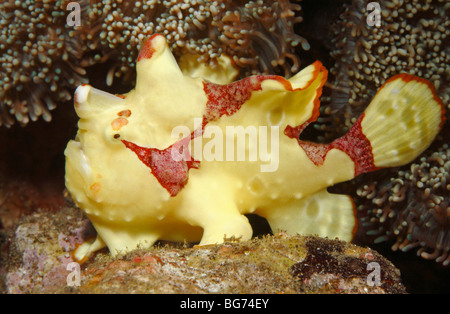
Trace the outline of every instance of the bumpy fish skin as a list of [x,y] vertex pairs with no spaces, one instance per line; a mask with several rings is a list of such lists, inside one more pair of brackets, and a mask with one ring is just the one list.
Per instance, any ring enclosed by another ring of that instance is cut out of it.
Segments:
[[[313,234],[350,240],[356,227],[353,203],[348,196],[331,194],[326,191],[327,187],[365,172],[409,162],[424,150],[438,133],[443,122],[443,105],[428,82],[408,75],[400,75],[389,80],[378,93],[372,103],[347,135],[329,144],[319,144],[301,141],[298,136],[306,126],[317,119],[319,112],[319,98],[328,73],[320,62],[315,62],[288,80],[278,76],[253,76],[233,83],[223,84],[236,74],[230,62],[225,62],[221,73],[202,66],[189,74],[181,72],[162,35],[154,35],[145,42],[138,58],[136,88],[125,95],[111,95],[87,85],[80,86],[75,93],[75,108],[79,118],[77,137],[68,143],[66,150],[66,185],[74,200],[90,219],[98,233],[97,238],[83,243],[73,254],[80,261],[106,245],[112,254],[150,246],[159,239],[178,241],[200,241],[201,245],[223,242],[224,237],[251,238],[252,229],[244,213],[256,213],[266,218],[274,231],[281,229],[290,233]],[[251,139],[238,140],[242,132]]]

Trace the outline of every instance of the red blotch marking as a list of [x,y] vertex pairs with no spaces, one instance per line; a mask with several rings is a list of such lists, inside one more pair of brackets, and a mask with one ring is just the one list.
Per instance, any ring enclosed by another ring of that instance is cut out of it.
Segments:
[[152,43],[154,38],[157,36],[163,36],[159,34],[154,34],[144,42],[144,43],[140,50],[137,60],[138,62],[143,59],[147,59],[151,58],[155,50]]
[[378,169],[375,165],[370,142],[362,131],[361,122],[364,117],[363,113],[347,134],[337,139],[329,144],[320,144],[303,141],[299,139],[299,135],[304,128],[304,125],[294,128],[290,126],[287,126],[284,132],[289,138],[296,138],[299,144],[305,152],[308,157],[314,164],[319,165],[323,164],[327,154],[331,149],[335,148],[340,150],[347,154],[353,161],[355,165],[355,176],[360,174]]
[[260,75],[258,76],[254,76],[242,79],[242,80],[225,85],[221,85],[209,82],[204,82],[204,90],[208,99],[206,106],[206,112],[203,118],[203,124],[205,125],[210,121],[218,120],[221,116],[225,115],[229,116],[237,112],[245,102],[249,100],[253,91],[261,90],[261,83],[265,80],[276,80],[282,83],[286,89],[292,91],[292,87],[290,82],[279,76],[271,75]]
[[322,92],[322,88],[327,79],[327,71],[320,62],[316,61],[313,65],[317,68],[314,71],[313,79],[307,84],[306,88],[310,85],[320,72],[324,73],[320,87],[314,100],[314,107],[311,117],[304,123],[295,127],[287,126],[284,131],[285,135],[291,138],[295,138],[308,157],[314,164],[319,165],[323,164],[327,154],[331,149],[335,148],[340,150],[347,154],[353,161],[355,165],[355,176],[367,172],[372,171],[377,169],[374,164],[372,149],[370,142],[362,131],[361,122],[365,115],[363,113],[347,134],[329,144],[314,143],[300,140],[299,137],[301,133],[311,122],[316,121],[319,115],[320,99]]
[[[331,149],[336,148],[346,153],[353,161],[355,165],[355,176],[367,172],[373,171],[380,168],[375,167],[371,143],[364,134],[362,130],[361,123],[364,117],[364,112],[347,134],[329,144],[318,144],[299,140],[300,134],[309,123],[315,121],[319,114],[319,100],[321,90],[315,101],[316,105],[311,118],[303,124],[295,127],[287,126],[284,132],[286,136],[297,139],[298,142],[312,162],[317,165],[322,165],[327,154]],[[420,83],[426,84],[431,91],[436,102],[441,108],[441,122],[440,127],[441,129],[445,121],[445,107],[442,101],[437,95],[434,86],[428,81],[422,78],[407,74],[399,74],[387,80],[377,93],[388,83],[400,78],[405,82],[416,81]]]
[[331,148],[336,148],[346,153],[354,161],[355,165],[355,176],[366,172],[373,171],[378,169],[375,165],[372,151],[372,147],[370,142],[364,134],[362,130],[361,123],[365,115],[363,113],[346,135],[343,136],[330,144]]
[[[188,147],[190,140],[202,134],[204,129],[208,122],[216,120],[225,115],[229,116],[237,112],[245,102],[249,100],[253,91],[261,90],[261,83],[265,80],[276,80],[282,84],[289,91],[294,91],[290,82],[282,77],[273,75],[261,75],[249,77],[226,85],[221,85],[204,81],[204,90],[208,99],[201,129],[192,132],[190,136],[183,139],[163,150],[141,147],[131,142],[122,140],[126,147],[133,151],[144,164],[151,168],[152,173],[163,187],[169,192],[171,196],[176,196],[181,189],[187,184],[189,168],[194,168],[198,169],[200,162],[193,160],[190,155],[180,161],[176,161],[172,158],[171,149],[174,147],[178,149],[182,147],[184,153],[188,152]],[[311,121],[316,120],[319,114],[319,97],[321,93],[321,89],[327,78],[327,72],[320,62],[316,61],[314,65],[316,68],[312,79],[305,85],[304,89],[310,86],[320,72],[324,72],[324,76],[320,85],[316,99],[314,101],[314,107],[311,119],[304,124],[303,128]],[[138,61],[142,58],[150,58],[154,51],[151,42],[154,35],[145,43],[138,57]],[[302,129],[297,129],[299,135]]]
[[[169,192],[171,196],[176,196],[181,189],[185,186],[188,180],[188,173],[190,168],[199,168],[199,162],[194,160],[186,154],[189,154],[187,145],[190,143],[190,137],[188,137],[179,141],[167,148],[162,150],[155,148],[145,148],[128,141],[122,140],[125,146],[134,152],[143,163],[150,168],[152,173],[161,185],[163,187]],[[178,161],[174,160],[172,156],[172,148],[182,150],[186,155],[182,160]]]
[[[214,120],[218,119],[223,115],[231,115],[238,111],[244,102],[248,100],[254,90],[260,90],[262,81],[268,79],[276,79],[291,88],[289,82],[282,78],[277,76],[255,76],[233,83],[226,85],[220,85],[207,82],[204,83],[204,89],[208,99],[206,113],[203,118],[202,128],[191,133],[191,135],[162,150],[151,148],[142,147],[126,140],[122,140],[125,146],[134,152],[143,163],[150,168],[152,173],[161,185],[169,192],[171,196],[176,196],[179,192],[187,183],[190,168],[198,169],[200,162],[195,160],[190,156],[188,148],[191,139],[201,135],[207,123]],[[172,149],[178,149],[180,155],[184,153],[182,160],[178,161],[172,157]]]

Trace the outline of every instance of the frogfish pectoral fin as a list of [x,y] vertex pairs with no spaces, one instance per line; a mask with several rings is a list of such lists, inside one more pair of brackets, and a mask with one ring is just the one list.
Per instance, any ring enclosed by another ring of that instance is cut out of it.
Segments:
[[72,257],[75,261],[79,263],[83,263],[89,258],[92,253],[106,247],[106,245],[99,235],[95,237],[90,238],[78,246],[76,248],[72,253]]

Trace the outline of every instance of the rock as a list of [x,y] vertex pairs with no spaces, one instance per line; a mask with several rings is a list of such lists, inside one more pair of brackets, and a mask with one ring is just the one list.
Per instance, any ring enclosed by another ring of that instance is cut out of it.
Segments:
[[7,239],[8,243],[3,273],[5,293],[278,293],[406,293],[400,279],[400,273],[390,262],[374,251],[341,241],[308,236],[289,236],[284,233],[256,238],[245,242],[229,239],[222,245],[196,246],[185,244],[161,243],[149,250],[138,250],[111,258],[107,250],[100,251],[84,264],[74,263],[70,253],[78,244],[94,234],[91,225],[78,209],[69,207],[56,212],[38,212],[22,218],[12,234]]
[[6,273],[4,276],[6,293],[59,293],[66,285],[66,278],[68,274],[67,265],[73,261],[70,252],[89,235],[95,234],[88,220],[84,218],[79,210],[69,208],[65,208],[57,212],[49,211],[38,211],[30,215],[21,218],[12,235],[7,236],[6,240],[8,249],[6,253],[2,252],[2,259],[6,260]]
[[316,237],[308,237],[306,245],[308,253],[305,259],[295,264],[291,268],[291,273],[299,282],[299,292],[309,293],[406,293],[405,289],[400,280],[400,271],[393,266],[390,262],[375,251],[346,243],[342,241],[325,239]]

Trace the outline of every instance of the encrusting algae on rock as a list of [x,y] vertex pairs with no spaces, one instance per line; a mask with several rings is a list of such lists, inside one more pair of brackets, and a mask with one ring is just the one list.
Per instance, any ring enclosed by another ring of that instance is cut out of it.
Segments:
[[[0,292],[17,294],[46,293],[235,293],[291,294],[296,293],[405,293],[405,288],[401,282],[399,271],[386,259],[371,249],[340,241],[308,236],[290,236],[284,233],[255,238],[248,241],[235,241],[226,238],[224,244],[196,247],[180,243],[166,243],[160,242],[149,249],[138,249],[131,252],[113,257],[104,249],[99,252],[75,271],[73,258],[69,253],[79,240],[89,237],[94,230],[78,208],[71,205],[58,212],[41,211],[20,219],[15,230],[11,230],[9,250],[4,260],[5,269],[0,272]],[[366,268],[370,262],[376,262],[381,266],[380,281],[375,285],[368,284],[367,278],[372,272]],[[317,261],[321,267],[303,268],[313,261]]]
[[[318,60],[289,79],[271,75],[256,75],[232,83],[234,71],[223,71],[231,75],[212,81],[206,66],[201,74],[180,70],[163,36],[156,34],[145,42],[138,57],[136,88],[125,95],[111,95],[87,85],[80,86],[75,93],[75,109],[80,118],[77,137],[68,143],[66,151],[66,185],[74,200],[90,219],[98,233],[97,238],[82,244],[74,253],[76,259],[83,260],[96,250],[107,246],[111,254],[149,247],[158,240],[198,242],[202,245],[220,243],[231,237],[249,240],[253,230],[244,214],[253,213],[266,218],[273,231],[284,230],[291,234],[309,234],[351,240],[357,226],[352,199],[348,196],[327,193],[327,187],[381,167],[399,166],[410,162],[429,146],[444,123],[444,107],[430,83],[415,76],[400,74],[388,80],[377,93],[369,106],[346,135],[328,144],[319,144],[303,141],[299,137],[304,128],[318,118],[321,92],[327,78],[327,71]],[[224,62],[223,67],[230,69],[233,64]]]

